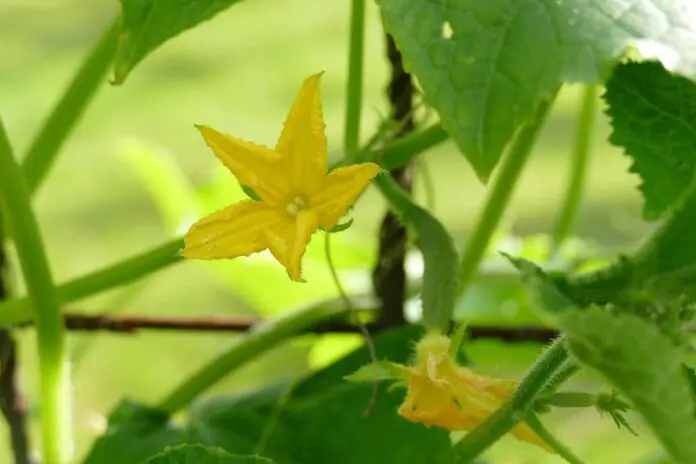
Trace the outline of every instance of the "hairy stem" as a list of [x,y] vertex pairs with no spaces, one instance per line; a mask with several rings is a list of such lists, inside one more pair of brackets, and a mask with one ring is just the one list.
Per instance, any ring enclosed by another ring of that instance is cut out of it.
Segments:
[[591,142],[597,110],[597,86],[593,84],[587,84],[584,90],[577,124],[575,144],[570,169],[570,177],[560,215],[553,231],[553,246],[556,250],[569,235],[574,225],[581,204],[586,175]]
[[42,436],[43,440],[43,455],[46,462],[68,462],[72,451],[70,402],[69,391],[70,384],[64,326],[59,309],[58,297],[53,282],[47,258],[37,222],[31,207],[29,192],[20,168],[15,160],[2,123],[0,123],[0,200],[6,222],[12,233],[34,313],[39,358]]
[[475,275],[493,234],[502,218],[517,182],[546,119],[553,100],[549,100],[541,104],[534,121],[530,124],[520,129],[509,151],[504,158],[495,179],[489,189],[485,203],[467,243],[461,261],[461,292],[465,291]]
[[364,36],[365,8],[365,0],[352,0],[348,70],[348,82],[347,87],[344,143],[345,155],[348,159],[353,159],[357,152],[359,143],[363,89]]
[[25,155],[22,167],[22,171],[25,177],[27,188],[30,194],[35,193],[55,160],[62,145],[79,120],[85,109],[92,99],[97,89],[103,82],[116,51],[120,29],[120,20],[116,20],[106,31],[78,71],[64,94],[47,119]]
[[159,408],[173,414],[188,405],[206,390],[222,379],[231,372],[262,353],[294,336],[302,334],[309,328],[338,317],[346,315],[346,308],[326,305],[315,305],[302,310],[293,312],[278,320],[262,324],[256,329],[240,337],[232,346],[219,356],[207,364],[177,387],[160,403]]
[[512,429],[532,409],[535,399],[553,377],[566,360],[568,355],[565,346],[564,337],[559,337],[536,361],[522,380],[508,402],[499,409],[480,425],[469,433],[455,446],[458,462],[465,463],[471,462],[493,444]]

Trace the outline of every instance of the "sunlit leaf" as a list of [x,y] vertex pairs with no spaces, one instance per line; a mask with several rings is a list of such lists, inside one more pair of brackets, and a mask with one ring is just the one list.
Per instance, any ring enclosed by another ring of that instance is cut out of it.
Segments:
[[533,117],[539,104],[550,96],[561,82],[600,82],[607,78],[612,65],[632,47],[646,58],[657,58],[679,73],[691,78],[696,77],[696,6],[691,0],[558,0],[554,1],[538,0],[378,0],[387,27],[403,55],[406,68],[418,78],[428,102],[438,111],[443,126],[450,133],[481,179],[486,180],[518,128]]
[[624,148],[633,161],[631,171],[639,175],[642,181],[640,188],[644,198],[644,218],[656,219],[676,203],[692,182],[696,168],[696,83],[683,77],[671,74],[658,62],[635,63],[631,62],[618,66],[609,80],[604,98],[608,104],[608,114],[611,118],[613,131],[609,141]]

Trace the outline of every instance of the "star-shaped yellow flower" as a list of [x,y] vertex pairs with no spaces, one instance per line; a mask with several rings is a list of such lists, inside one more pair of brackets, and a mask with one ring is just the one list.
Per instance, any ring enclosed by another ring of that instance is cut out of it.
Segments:
[[228,259],[248,255],[268,249],[285,268],[293,281],[303,281],[301,273],[301,261],[308,243],[319,227],[330,232],[381,168],[373,163],[364,163],[338,168],[328,172],[328,157],[319,86],[322,72],[306,78],[290,110],[275,149],[270,149],[217,131],[206,126],[197,126],[207,144],[242,185],[252,188],[260,196],[260,201],[244,200],[203,218],[191,227],[185,236],[184,257],[198,259]]
[[[406,397],[398,411],[401,416],[411,421],[421,423],[427,426],[438,426],[452,431],[473,429],[504,404],[516,388],[517,382],[495,379],[479,375],[455,363],[449,353],[451,341],[448,337],[438,334],[427,334],[419,342],[416,347],[417,360],[415,365],[407,367],[404,375],[408,388]],[[525,423],[520,423],[512,429],[512,434],[519,439],[541,447],[551,453],[555,452]]]

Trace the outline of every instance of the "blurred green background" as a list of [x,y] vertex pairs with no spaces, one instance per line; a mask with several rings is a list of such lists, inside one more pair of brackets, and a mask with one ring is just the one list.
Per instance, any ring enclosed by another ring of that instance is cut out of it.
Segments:
[[[204,144],[192,124],[202,123],[256,142],[273,145],[294,95],[305,76],[323,69],[324,108],[331,155],[340,158],[346,76],[349,2],[248,0],[164,45],[139,65],[121,88],[104,85],[67,144],[35,202],[56,280],[61,282],[146,250],[176,236],[179,215],[201,215],[242,197],[239,187]],[[91,2],[84,0],[0,0],[0,110],[18,154],[22,154],[83,58],[119,10],[117,2]],[[291,283],[280,265],[261,256],[221,263],[185,262],[131,286],[72,305],[73,310],[96,312],[104,310],[148,314],[278,314],[319,298],[335,295],[322,255],[322,241],[315,239],[310,248],[304,285]],[[70,344],[75,348],[74,395],[78,456],[83,456],[93,439],[105,429],[105,415],[124,394],[145,401],[156,401],[193,370],[219,352],[233,336],[154,333],[135,335],[73,335]],[[576,230],[583,247],[628,248],[651,227],[640,219],[641,200],[626,156],[606,142],[610,129],[603,114],[599,116],[586,193]],[[505,230],[518,236],[550,232],[563,197],[580,88],[568,86],[561,95],[506,216]],[[453,143],[445,143],[423,157],[435,191],[434,211],[461,245],[474,221],[486,191]],[[214,390],[246,389],[296,375],[330,361],[360,341],[353,336],[321,336],[292,341],[232,375]],[[557,433],[590,463],[627,463],[652,452],[654,443],[639,423],[640,438],[615,429],[609,418],[600,419],[593,410],[556,415]],[[386,206],[374,191],[368,191],[354,211],[354,226],[334,239],[336,260],[349,289],[367,290],[376,247],[376,232]],[[369,1],[362,138],[366,139],[388,112],[385,96],[388,75],[383,34],[377,10]],[[490,341],[472,343],[469,352],[477,366],[496,375],[518,377],[542,347],[533,344],[509,345]],[[508,324],[534,318],[514,304],[487,307],[481,295],[463,300],[459,315]],[[168,220],[142,180],[142,159],[162,164],[177,189],[168,197],[172,211]],[[554,463],[560,460],[507,437],[489,453],[495,463]],[[20,332],[24,381],[33,415],[37,414],[34,338],[30,329]],[[423,176],[416,176],[416,198],[426,199]],[[184,190],[192,186],[201,189],[198,203],[191,200]],[[0,444],[0,463],[10,462],[8,447]],[[575,384],[595,387],[595,380],[581,375]]]

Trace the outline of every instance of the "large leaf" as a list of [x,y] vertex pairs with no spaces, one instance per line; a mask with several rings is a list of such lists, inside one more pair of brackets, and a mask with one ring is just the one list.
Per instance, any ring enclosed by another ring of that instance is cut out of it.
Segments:
[[[343,378],[369,361],[369,355],[364,346],[309,377],[280,395],[272,390],[244,395],[214,398],[197,404],[190,413],[192,438],[239,453],[259,452],[283,464],[324,462],[352,464],[418,462],[438,464],[451,462],[451,446],[447,431],[427,428],[406,421],[397,415],[396,410],[404,395],[403,391],[388,392],[381,388],[374,411],[367,418],[362,414],[371,399],[371,385],[348,383]],[[412,345],[422,334],[422,328],[411,326],[387,332],[375,338],[375,346],[379,358],[401,363],[406,363]]]
[[[127,403],[121,406],[112,414],[108,432],[98,440],[87,459],[87,464],[122,462],[137,463],[152,456],[166,446],[173,446],[182,442],[218,446],[233,454],[263,454],[282,464],[312,464],[318,462],[345,463],[452,463],[450,438],[447,431],[409,422],[398,416],[396,410],[405,392],[381,390],[376,405],[369,418],[362,415],[371,397],[371,385],[349,383],[343,378],[370,360],[364,346],[293,386],[283,385],[245,394],[213,398],[200,402],[189,412],[188,423],[177,429],[170,425],[166,415],[146,407]],[[384,333],[374,339],[378,357],[405,364],[414,342],[422,335],[422,327],[410,326]]]
[[[351,384],[341,388],[334,388],[315,397],[292,401],[286,405],[270,429],[267,420],[274,410],[269,407],[259,410],[250,410],[245,401],[230,403],[221,398],[206,405],[205,411],[197,410],[196,419],[197,431],[210,443],[221,446],[230,446],[238,450],[249,451],[258,450],[282,463],[303,463],[328,462],[342,464],[365,463],[421,463],[448,464],[452,462],[451,443],[447,432],[440,429],[430,429],[407,421],[397,415],[396,410],[403,398],[403,391],[387,392],[385,388],[380,388],[378,401],[367,418],[363,413],[373,391],[369,384]],[[261,443],[258,437],[265,437]]]
[[275,464],[269,459],[257,456],[246,456],[234,455],[227,452],[220,448],[207,447],[202,445],[197,445],[184,444],[174,447],[168,447],[148,460],[146,464]]
[[[362,348],[311,376],[290,390],[290,396],[275,397],[269,392],[241,396],[214,398],[197,405],[191,412],[193,437],[212,445],[221,446],[238,453],[257,452],[274,459],[281,464],[330,462],[338,464],[403,463],[452,463],[451,446],[448,433],[440,429],[428,429],[418,424],[410,423],[397,415],[396,410],[405,392],[380,390],[376,405],[367,418],[362,414],[370,401],[371,385],[348,383],[342,379],[369,360],[367,351]],[[412,345],[421,333],[420,328],[407,327],[379,335],[375,341],[378,357],[395,362],[405,362]],[[268,420],[275,415],[275,420]]]
[[442,224],[426,210],[417,205],[405,194],[403,190],[391,177],[381,176],[377,178],[376,183],[392,208],[403,222],[417,233],[417,243],[423,255],[424,265],[422,299],[423,323],[425,327],[447,331],[451,322],[460,282],[460,270],[457,252],[452,239]]
[[624,394],[642,416],[666,449],[675,460],[686,463],[696,462],[696,399],[693,394],[691,383],[683,364],[684,358],[682,350],[666,335],[652,323],[633,314],[610,312],[607,308],[592,306],[586,309],[580,309],[560,292],[549,277],[534,264],[520,259],[512,259],[535,295],[540,308],[553,318],[563,331],[570,354],[580,363],[597,371]]
[[372,389],[369,384],[352,384],[346,383],[306,398],[289,400],[270,427],[268,419],[273,415],[273,404],[252,408],[253,398],[235,399],[215,398],[195,409],[195,424],[197,435],[207,443],[243,453],[257,451],[283,464],[329,462],[338,464],[423,463],[452,463],[451,446],[448,431],[435,428],[429,429],[419,424],[409,422],[397,415],[396,410],[403,399],[404,391],[387,392],[385,388],[380,388],[378,400],[370,415],[366,418],[363,413],[370,400]]
[[481,179],[487,179],[516,130],[533,117],[539,104],[550,96],[561,82],[600,82],[606,78],[613,64],[633,45],[645,58],[656,57],[679,73],[692,78],[696,76],[696,3],[688,0],[488,0],[378,0],[388,30],[393,36],[404,57],[405,67],[417,77],[430,104],[438,111],[444,128],[450,133]]
[[569,312],[557,319],[568,339],[567,345],[571,354],[581,363],[595,369],[620,390],[624,393],[644,419],[669,453],[677,462],[690,463],[696,462],[696,406],[690,385],[683,369],[683,353],[668,338],[647,322],[632,315],[615,316],[598,307],[582,311]]
[[631,170],[642,178],[641,190],[645,200],[644,215],[645,219],[656,219],[676,202],[691,183],[696,169],[696,83],[671,73],[658,62],[631,63],[619,65],[608,82],[604,97],[609,106],[608,111],[614,129],[609,141],[624,148],[626,152],[634,160]]
[[148,54],[168,40],[185,31],[211,18],[241,0],[121,0],[122,6],[122,29],[119,46],[114,65],[114,84],[121,84],[132,69]]

